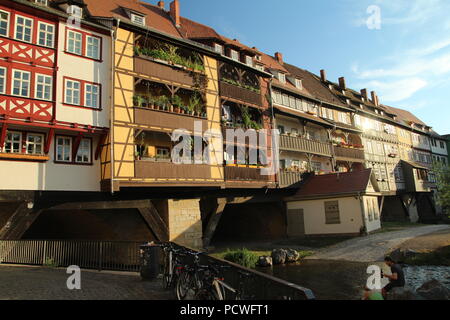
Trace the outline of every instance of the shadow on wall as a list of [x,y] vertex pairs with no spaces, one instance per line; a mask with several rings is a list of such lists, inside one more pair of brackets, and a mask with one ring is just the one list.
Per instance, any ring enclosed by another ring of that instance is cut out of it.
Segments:
[[276,203],[272,203],[252,204],[227,205],[224,213],[218,225],[214,236],[211,242],[246,241],[273,240],[287,237],[287,230],[285,213],[280,205]]
[[1,230],[15,211],[20,204],[21,203],[0,203],[0,230]]
[[70,211],[45,211],[40,216],[27,231],[22,239],[31,239],[86,240],[132,241],[141,241],[143,242],[156,240],[154,236],[139,213],[134,209],[119,209],[115,210]]

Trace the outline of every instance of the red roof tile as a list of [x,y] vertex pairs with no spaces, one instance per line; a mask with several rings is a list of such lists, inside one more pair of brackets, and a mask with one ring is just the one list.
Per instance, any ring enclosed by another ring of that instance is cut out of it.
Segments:
[[359,171],[355,171],[347,173],[340,173],[314,176],[308,179],[305,183],[294,196],[289,198],[291,200],[295,200],[295,198],[301,198],[305,197],[329,195],[337,194],[365,192],[367,189],[370,178],[371,177],[372,169],[366,169]]

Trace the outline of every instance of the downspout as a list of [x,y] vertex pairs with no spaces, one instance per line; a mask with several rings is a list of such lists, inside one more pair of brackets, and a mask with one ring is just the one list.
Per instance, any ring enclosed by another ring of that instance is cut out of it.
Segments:
[[358,192],[358,196],[360,203],[361,213],[363,225],[364,231],[364,235],[368,235],[367,227],[366,223],[365,214],[364,204],[362,194],[361,192]]
[[[275,122],[274,111],[272,93],[272,83],[274,78],[273,74],[269,81],[269,93],[268,91],[269,97],[269,101],[271,112],[271,128],[275,130]],[[275,155],[275,151],[273,147],[274,146],[273,135],[274,134],[271,134],[272,138],[272,157],[273,161],[278,160],[279,162],[279,153],[277,157]],[[276,175],[276,183],[278,189],[280,187],[280,183],[279,172],[277,172]]]
[[110,164],[111,186],[111,194],[114,194],[114,120],[115,112],[114,114],[115,98],[115,43],[117,39],[117,32],[119,28],[120,24],[120,19],[114,18],[117,22],[116,28],[111,30],[111,79],[111,95],[110,118],[110,153],[111,151],[110,160]]

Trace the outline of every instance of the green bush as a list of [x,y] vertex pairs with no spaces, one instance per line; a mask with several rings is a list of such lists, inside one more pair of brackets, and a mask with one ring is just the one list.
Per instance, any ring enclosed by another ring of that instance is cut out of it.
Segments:
[[244,248],[243,249],[235,250],[229,250],[225,253],[224,258],[226,260],[243,266],[249,268],[255,268],[257,262],[259,258],[256,254]]

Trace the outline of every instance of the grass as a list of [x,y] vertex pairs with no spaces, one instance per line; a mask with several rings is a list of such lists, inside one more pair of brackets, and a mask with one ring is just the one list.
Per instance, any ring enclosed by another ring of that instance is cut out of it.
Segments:
[[434,251],[426,253],[420,253],[412,257],[405,259],[405,263],[409,265],[415,265],[422,266],[426,265],[439,266],[450,266],[450,246],[446,246],[438,249]]
[[404,230],[410,228],[414,228],[424,226],[426,225],[422,224],[409,222],[382,222],[382,228],[374,233],[382,233],[399,231]]

